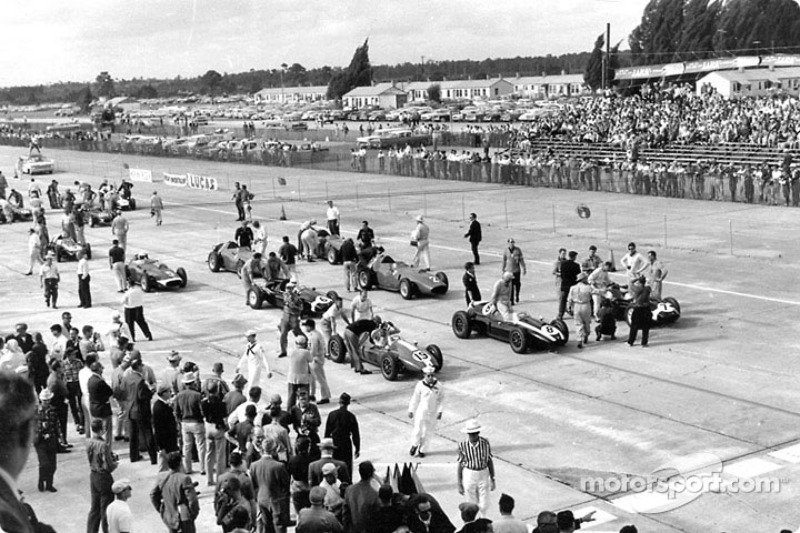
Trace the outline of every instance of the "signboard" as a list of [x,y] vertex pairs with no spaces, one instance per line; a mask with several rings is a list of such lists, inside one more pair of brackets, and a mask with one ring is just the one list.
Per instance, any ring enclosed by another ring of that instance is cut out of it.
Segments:
[[185,187],[187,184],[187,175],[182,175],[163,173],[163,179],[165,184],[170,186],[179,187]]
[[144,169],[139,169],[129,168],[129,176],[132,181],[145,182],[152,182],[152,171]]
[[187,184],[189,188],[212,191],[219,190],[218,183],[216,178],[203,176],[187,173]]

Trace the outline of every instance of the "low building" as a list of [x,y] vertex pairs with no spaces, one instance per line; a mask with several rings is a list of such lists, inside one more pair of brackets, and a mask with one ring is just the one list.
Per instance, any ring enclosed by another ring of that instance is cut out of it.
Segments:
[[563,73],[559,75],[547,75],[527,77],[518,77],[512,80],[514,85],[514,93],[525,98],[535,98],[537,99],[575,96],[589,93],[588,87],[585,83],[582,74],[567,74]]
[[304,102],[308,103],[312,102],[323,101],[327,99],[327,86],[301,86],[299,87],[288,87],[266,88],[259,91],[254,95],[255,103],[260,104],[275,103],[279,104]]
[[728,99],[748,96],[753,97],[768,95],[778,91],[795,96],[800,95],[800,67],[789,67],[787,68],[766,68],[730,71],[722,71],[712,72],[704,76],[697,81],[696,88],[697,94],[703,94],[711,90]]
[[401,88],[397,87],[395,83],[381,83],[370,86],[357,87],[345,94],[342,98],[343,105],[352,109],[358,109],[369,106],[377,106],[383,109],[394,109],[402,107],[408,100],[409,96],[407,92]]

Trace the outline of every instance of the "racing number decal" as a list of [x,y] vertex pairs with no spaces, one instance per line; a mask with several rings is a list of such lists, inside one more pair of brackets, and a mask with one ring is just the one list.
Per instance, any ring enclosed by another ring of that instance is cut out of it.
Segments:
[[417,351],[412,352],[412,358],[420,362],[426,362],[430,359],[429,355],[425,352],[419,350],[415,350]]
[[551,336],[555,336],[559,333],[557,329],[554,327],[550,325],[544,325],[542,329],[543,329],[545,333]]

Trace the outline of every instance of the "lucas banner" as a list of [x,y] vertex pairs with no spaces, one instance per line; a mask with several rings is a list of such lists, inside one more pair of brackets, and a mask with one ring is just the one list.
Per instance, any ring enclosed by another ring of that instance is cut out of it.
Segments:
[[177,187],[185,187],[187,184],[187,175],[182,175],[163,173],[163,180],[166,185]]
[[143,182],[152,182],[152,171],[145,169],[139,169],[129,168],[129,176],[132,181]]
[[216,178],[203,176],[187,173],[188,186],[189,188],[212,191],[219,190],[218,183]]

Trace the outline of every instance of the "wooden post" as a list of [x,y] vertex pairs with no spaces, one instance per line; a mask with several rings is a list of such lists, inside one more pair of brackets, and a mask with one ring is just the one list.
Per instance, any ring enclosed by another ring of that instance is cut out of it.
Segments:
[[732,221],[730,218],[729,221],[729,232],[730,250],[730,254],[734,256],[733,241],[732,225]]
[[664,247],[667,248],[668,246],[667,224],[667,216],[665,213],[664,218]]
[[556,216],[555,205],[551,203],[552,217],[552,222],[553,232],[555,235],[556,231]]
[[605,209],[605,237],[607,243],[609,241],[608,226],[608,209]]

